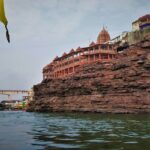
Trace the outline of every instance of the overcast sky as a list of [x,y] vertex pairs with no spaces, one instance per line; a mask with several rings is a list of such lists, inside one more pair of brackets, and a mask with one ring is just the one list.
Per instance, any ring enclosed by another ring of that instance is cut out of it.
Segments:
[[68,52],[73,48],[75,49],[79,46],[87,46],[92,41],[96,41],[97,36],[103,26],[107,26],[107,28],[112,38],[119,34],[123,31],[131,31],[131,23],[138,18],[143,15],[150,13],[150,4],[149,0],[5,0],[5,8],[6,13],[9,23],[9,27],[11,39],[11,43],[8,44],[5,37],[5,30],[2,24],[0,24],[0,89],[29,89],[35,84],[41,82],[42,78],[42,68],[51,61],[56,55],[61,56],[63,52]]

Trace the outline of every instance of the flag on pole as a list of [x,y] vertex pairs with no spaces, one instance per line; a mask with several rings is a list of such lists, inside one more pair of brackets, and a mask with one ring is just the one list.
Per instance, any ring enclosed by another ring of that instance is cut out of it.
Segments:
[[9,43],[10,41],[10,39],[8,29],[7,27],[8,23],[7,19],[5,15],[4,4],[4,0],[0,0],[0,21],[5,25],[6,31],[6,37]]

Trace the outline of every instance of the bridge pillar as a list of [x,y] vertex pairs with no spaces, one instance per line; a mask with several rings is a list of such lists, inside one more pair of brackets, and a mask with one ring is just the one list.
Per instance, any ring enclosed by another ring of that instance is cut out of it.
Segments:
[[8,95],[8,101],[11,101],[12,99],[11,95]]

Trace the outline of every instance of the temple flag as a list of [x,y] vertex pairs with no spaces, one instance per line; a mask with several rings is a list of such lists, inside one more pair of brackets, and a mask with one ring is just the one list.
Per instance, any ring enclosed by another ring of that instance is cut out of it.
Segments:
[[6,37],[8,41],[9,42],[10,42],[10,38],[8,28],[7,27],[8,23],[7,19],[5,15],[4,4],[4,0],[0,0],[0,21],[5,25],[6,31]]

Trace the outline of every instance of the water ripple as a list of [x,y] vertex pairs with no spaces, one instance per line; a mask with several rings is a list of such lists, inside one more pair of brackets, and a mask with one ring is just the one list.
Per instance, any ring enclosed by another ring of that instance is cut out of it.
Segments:
[[105,150],[142,150],[140,149],[149,150],[150,148],[150,120],[149,115],[122,115],[82,114],[60,114],[56,113],[50,114],[18,112],[0,112],[0,149],[5,150],[11,150],[9,149],[18,150],[57,150],[70,149]]

